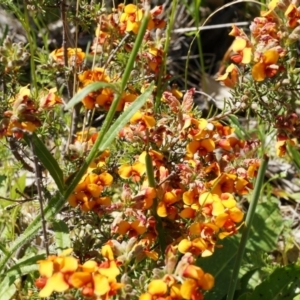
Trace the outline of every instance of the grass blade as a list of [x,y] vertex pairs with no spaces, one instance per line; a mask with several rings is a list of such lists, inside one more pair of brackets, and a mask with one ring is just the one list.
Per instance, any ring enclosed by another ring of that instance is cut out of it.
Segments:
[[101,143],[99,149],[100,151],[104,151],[111,143],[114,139],[118,133],[131,118],[145,103],[151,94],[154,88],[154,83],[152,82],[142,95],[139,96],[130,106],[127,110],[123,112],[123,113],[114,123],[109,129],[106,134],[106,138],[103,139],[103,143]]
[[82,101],[82,99],[90,93],[94,91],[98,90],[102,88],[109,88],[115,91],[115,92],[119,94],[119,85],[115,83],[98,82],[94,82],[83,88],[79,93],[75,94],[71,100],[69,101],[65,107],[66,110],[70,109]]
[[62,193],[64,189],[63,173],[57,161],[52,155],[45,145],[44,144],[38,137],[34,132],[31,136],[25,135],[24,138],[29,147],[30,145],[31,147],[31,140],[33,144],[35,151],[34,155],[36,155],[47,171],[48,171],[55,182],[60,192]]

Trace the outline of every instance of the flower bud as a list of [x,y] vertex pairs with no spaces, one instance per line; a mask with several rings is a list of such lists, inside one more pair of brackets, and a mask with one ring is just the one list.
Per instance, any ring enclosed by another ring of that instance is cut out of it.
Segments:
[[288,40],[290,44],[295,42],[299,40],[300,36],[300,26],[297,26],[288,37]]
[[5,41],[4,39],[3,46],[6,48],[11,48],[12,44],[12,42],[9,36],[6,36]]

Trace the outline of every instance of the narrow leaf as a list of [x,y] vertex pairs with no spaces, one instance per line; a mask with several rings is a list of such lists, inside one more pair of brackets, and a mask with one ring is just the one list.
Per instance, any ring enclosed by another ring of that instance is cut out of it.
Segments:
[[4,276],[0,282],[0,300],[4,300],[11,299],[11,298],[14,294],[16,290],[16,287],[14,283],[23,276],[28,274],[34,271],[38,270],[38,266],[37,261],[43,259],[44,259],[45,255],[44,254],[40,254],[32,257],[23,259],[18,262],[6,272]]
[[68,227],[64,221],[60,220],[55,220],[53,223],[53,227],[55,235],[56,246],[59,253],[63,250],[71,247],[71,243],[69,235],[69,231]]
[[45,145],[44,144],[38,137],[34,132],[31,136],[25,135],[24,138],[27,144],[30,146],[32,141],[34,147],[35,153],[35,154],[48,172],[49,172],[51,176],[55,182],[60,192],[63,192],[64,188],[63,175],[63,173],[57,161],[52,155]]
[[108,147],[112,142],[118,133],[126,124],[132,117],[145,103],[150,96],[154,88],[154,83],[152,82],[142,95],[139,96],[130,106],[126,111],[124,111],[109,129],[105,135],[103,141],[100,145],[99,150],[103,151],[108,148]]
[[119,87],[116,83],[112,84],[113,83],[99,82],[95,82],[91,84],[82,89],[79,93],[76,93],[73,97],[68,103],[65,107],[66,111],[67,110],[73,107],[77,104],[81,102],[83,98],[92,92],[98,90],[102,88],[109,88],[113,90],[117,93],[119,93],[118,91],[118,87]]
[[300,171],[300,154],[298,150],[295,150],[297,149],[293,146],[288,144],[287,145],[288,152],[290,156],[295,164],[298,170]]
[[1,287],[0,294],[0,300],[5,300],[12,299],[12,298],[16,291],[16,285],[12,284],[10,284],[9,278],[5,278],[1,283],[0,289]]

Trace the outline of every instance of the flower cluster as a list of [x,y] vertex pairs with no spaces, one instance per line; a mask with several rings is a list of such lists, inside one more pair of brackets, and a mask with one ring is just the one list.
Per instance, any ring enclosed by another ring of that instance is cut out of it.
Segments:
[[[105,239],[100,241],[112,253],[105,257],[119,269],[107,280],[117,285],[102,283],[106,288],[102,295],[96,274],[106,275],[99,264],[89,261],[67,272],[57,267],[55,272],[45,274],[40,270],[42,276],[50,281],[58,275],[65,280],[64,288],[81,288],[84,296],[109,296],[120,287],[116,282],[116,276],[122,273],[121,282],[137,265],[146,267],[150,263],[157,267],[157,273],[148,275],[153,276],[139,288],[134,287],[140,300],[169,299],[203,299],[203,291],[209,291],[214,285],[214,276],[204,272],[196,263],[196,257],[212,255],[220,240],[235,234],[243,223],[244,214],[238,203],[238,198],[249,193],[252,188],[252,181],[260,164],[259,160],[251,158],[251,154],[257,145],[255,141],[242,141],[235,134],[233,128],[216,119],[205,120],[194,106],[195,88],[183,93],[174,87],[162,91],[159,110],[155,105],[155,92],[120,131],[112,147],[95,158],[67,201],[71,207],[77,207],[85,215],[95,215],[105,221]],[[103,65],[84,70],[78,76],[79,90],[95,82],[103,82],[103,87],[82,98],[83,108],[87,111],[97,109],[107,111],[119,92],[116,87],[122,74],[122,67],[117,59],[118,55],[105,57],[105,53],[114,51],[126,57],[132,48],[134,35],[138,32],[144,12],[142,7],[131,4],[125,6],[121,5],[109,15],[101,14],[92,48],[93,54],[97,55],[100,50],[107,60]],[[156,18],[161,12],[161,6],[151,10],[151,16],[141,49],[136,59],[130,84],[125,87],[117,111],[130,110],[131,104],[142,93],[149,83],[144,79],[148,76],[156,79],[163,59],[162,40],[157,32],[155,41],[150,30],[162,27],[164,22]],[[97,128],[86,127],[77,134],[69,149],[69,163],[88,154],[97,137]],[[236,54],[235,62],[250,63],[251,43],[241,37],[235,46]],[[78,53],[73,60],[81,64],[80,50],[67,49],[68,60]],[[57,50],[50,55],[60,64],[63,58],[61,50]],[[227,70],[233,85],[239,80],[237,66],[236,73]],[[46,290],[48,294],[55,290],[52,285]],[[160,263],[165,257],[165,267]],[[124,289],[131,285],[127,282]],[[54,261],[51,257],[45,261]]]
[[[232,62],[226,69],[225,73],[219,76],[217,80],[229,87],[234,88],[237,92],[233,100],[239,108],[251,108],[263,119],[267,119],[277,130],[277,154],[281,156],[285,154],[286,148],[286,143],[293,145],[300,138],[298,121],[299,117],[296,112],[296,103],[298,96],[293,87],[298,86],[299,82],[297,74],[299,71],[295,58],[286,55],[297,51],[296,41],[300,38],[300,20],[299,7],[292,1],[285,1],[273,0],[269,3],[267,11],[262,11],[260,16],[255,18],[250,27],[251,36],[249,37],[245,34],[243,30],[234,25],[230,35],[235,37],[232,47],[232,54],[230,58]],[[275,120],[274,116],[278,116]]]
[[[124,57],[130,53],[133,45],[133,37],[130,36],[130,33],[137,34],[144,14],[144,9],[132,4],[125,5],[121,4],[112,14],[100,16],[96,32],[96,36],[91,47],[94,54],[115,51],[123,52]],[[156,17],[162,13],[162,6],[159,6],[150,11],[151,17],[147,28],[148,30],[144,38],[145,44],[145,48],[140,54],[136,62],[136,70],[145,69],[145,76],[153,77],[157,75],[162,61],[163,53],[161,41],[154,41],[150,32],[154,30],[165,26],[165,22]],[[118,82],[122,75],[112,62],[116,57],[107,57],[108,61],[105,68],[101,67],[95,67],[91,70],[87,70],[78,76],[82,88],[93,82],[114,83]],[[89,94],[82,100],[83,104],[86,109],[91,109],[98,108],[104,110],[108,110],[117,93],[111,87],[107,87]],[[116,111],[123,111],[126,106],[131,103],[137,98],[138,94],[130,85],[123,93]],[[125,43],[121,42],[123,39],[127,39]]]
[[[243,219],[244,213],[238,206],[235,196],[247,194],[252,187],[252,181],[260,164],[257,159],[246,159],[242,156],[257,147],[256,143],[241,141],[235,135],[233,129],[217,121],[210,121],[197,117],[197,110],[193,110],[193,88],[184,95],[176,90],[163,92],[163,100],[168,108],[168,114],[155,113],[150,102],[133,116],[128,124],[119,133],[118,142],[124,149],[133,144],[133,153],[128,161],[123,158],[116,161],[113,154],[106,151],[92,163],[69,199],[70,206],[78,206],[83,212],[92,211],[103,217],[110,215],[114,217],[110,229],[115,238],[109,241],[120,266],[149,259],[156,262],[162,251],[155,243],[160,240],[159,230],[166,232],[165,242],[169,249],[187,257],[208,256],[212,255],[218,241],[237,232]],[[159,296],[164,297],[168,295],[177,299],[199,299],[202,290],[212,287],[213,277],[204,274],[202,270],[191,263],[190,267],[181,274],[182,279],[169,275],[149,284],[148,291],[142,295],[140,299],[154,299]],[[93,144],[95,132],[79,132],[77,142],[85,142],[88,150],[88,143]],[[114,178],[123,189],[119,198],[106,196],[111,192],[110,188]],[[147,160],[152,166],[155,184],[150,186],[147,170]],[[119,168],[112,168],[110,164],[114,165],[119,164]],[[114,170],[114,173],[108,173],[105,169]],[[195,276],[200,276],[198,281]]]
[[47,110],[51,109],[56,105],[62,103],[62,99],[56,94],[56,89],[51,89],[46,92],[42,92],[39,96],[38,101],[35,101],[31,94],[30,89],[26,86],[20,88],[19,93],[14,96],[9,102],[9,106],[11,107],[11,110],[7,110],[3,113],[3,117],[0,122],[0,138],[6,136],[12,136],[18,139],[22,138],[25,132],[34,132],[36,128],[40,127],[42,123],[41,119],[42,117],[41,113]]
[[160,279],[153,279],[148,285],[147,292],[142,294],[139,298],[139,300],[151,300],[158,299],[178,300],[185,299],[189,300],[198,299],[204,299],[203,292],[212,289],[214,285],[214,277],[210,274],[205,272],[198,266],[194,265],[195,261],[191,253],[187,253],[181,257],[180,261],[176,255],[176,248],[170,245],[166,252],[164,276]]
[[20,68],[26,64],[30,56],[28,52],[24,49],[24,45],[21,43],[15,44],[17,43],[12,43],[12,42],[11,38],[7,35],[5,39],[4,38],[3,43],[0,47],[0,73],[2,77],[16,75],[19,71],[20,73]]
[[108,244],[102,247],[101,253],[105,260],[99,264],[95,260],[90,260],[81,265],[76,258],[70,255],[73,249],[68,249],[62,252],[59,256],[51,255],[45,260],[38,261],[40,277],[36,280],[35,285],[41,289],[39,296],[43,298],[48,297],[54,292],[64,292],[70,289],[80,289],[82,295],[91,299],[109,299],[109,297],[115,294],[124,285],[117,282],[116,278],[120,273],[119,269],[114,258],[112,250]]

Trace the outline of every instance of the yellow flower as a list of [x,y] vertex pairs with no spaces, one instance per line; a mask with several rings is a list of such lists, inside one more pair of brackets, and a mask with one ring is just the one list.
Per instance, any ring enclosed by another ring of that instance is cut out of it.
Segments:
[[280,140],[276,142],[276,147],[275,145],[276,151],[277,156],[282,157],[286,154],[287,149],[287,145],[291,145],[292,146],[296,145],[296,139],[289,139],[285,140]]
[[217,78],[217,81],[221,81],[226,86],[232,88],[237,84],[238,80],[238,69],[234,64],[230,64],[226,69],[225,73]]
[[93,82],[99,81],[106,82],[110,82],[110,78],[106,73],[104,69],[99,67],[97,67],[92,70],[87,70],[78,76],[81,83],[83,83],[83,86],[86,86]]
[[[158,204],[157,209],[157,213],[159,217],[166,217],[168,216],[170,218],[174,217],[174,216],[171,212],[174,203],[178,202],[180,199],[180,197],[178,197],[176,190],[172,190],[172,191],[165,192],[161,200]],[[172,212],[175,213],[175,211]]]
[[126,28],[125,30],[129,32],[131,31],[136,34],[137,34],[140,26],[143,15],[143,11],[133,4],[129,4],[125,6],[124,11],[121,16],[120,19],[121,25],[123,22],[126,26]]
[[207,139],[203,139],[199,141],[193,141],[188,144],[186,148],[187,155],[185,156],[189,159],[193,159],[195,154],[196,154],[199,156],[204,156],[208,153],[213,151],[215,148],[215,144],[213,140],[208,138]]
[[238,64],[240,63],[244,64],[248,64],[251,62],[252,52],[252,48],[249,41],[244,38],[240,37],[236,37],[232,45],[232,50],[238,54],[234,54],[231,58],[234,62]]
[[142,130],[142,128],[150,128],[154,127],[156,122],[153,116],[149,115],[150,114],[143,113],[139,111],[137,112],[136,112],[130,120],[130,123],[133,124],[139,124],[140,126],[140,130]]
[[[85,57],[85,53],[79,48],[68,48],[67,51],[67,56],[68,64],[72,66],[76,65],[80,65],[83,61]],[[62,48],[54,50],[50,53],[50,57],[59,64],[64,65],[64,52],[63,48]]]
[[146,172],[146,165],[140,162],[136,162],[132,165],[126,164],[121,165],[119,168],[118,173],[121,178],[126,179],[130,179],[134,182],[136,182],[140,181],[142,175]]
[[269,2],[268,6],[269,10],[267,11],[262,11],[261,14],[262,17],[271,17],[273,14],[273,12],[277,6],[279,2],[279,0],[273,0]]
[[143,294],[139,297],[139,300],[150,300],[159,299],[163,299],[165,298],[160,298],[167,294],[168,288],[167,283],[165,282],[161,279],[155,279],[150,282],[148,286],[148,292]]
[[63,292],[69,289],[70,285],[67,280],[66,274],[70,274],[76,271],[78,267],[78,261],[73,257],[68,256],[73,249],[67,249],[58,256],[50,256],[45,260],[38,261],[39,267],[39,272],[41,276],[47,278],[46,284],[43,288],[39,293],[39,297],[48,297],[54,292]]
[[57,104],[62,104],[62,98],[60,97],[56,94],[57,90],[56,88],[53,88],[49,90],[48,94],[40,99],[40,105],[39,103],[40,108],[44,109],[48,109],[51,108]]
[[271,49],[264,52],[259,62],[254,65],[252,69],[252,76],[255,81],[262,81],[267,77],[272,77],[276,75],[279,69],[279,66],[275,64],[277,64],[279,57],[279,55],[277,51],[273,49]]
[[180,291],[183,298],[186,299],[192,300],[193,299],[200,299],[198,300],[205,299],[201,290],[210,290],[214,285],[214,278],[211,274],[207,273],[204,273],[201,268],[198,267],[193,265],[188,265],[184,273],[186,278],[187,277],[188,277],[183,283],[181,286]]
[[285,10],[285,15],[288,19],[288,26],[292,28],[296,27],[299,23],[300,15],[300,13],[295,5],[295,4],[290,3],[286,11]]
[[197,256],[204,252],[207,248],[207,244],[204,239],[200,238],[196,238],[191,241],[187,239],[182,239],[178,245],[178,251],[184,254],[189,252],[196,256]]
[[133,221],[135,222],[128,222],[124,220],[118,224],[117,234],[118,233],[124,235],[128,234],[130,236],[128,237],[133,237],[137,235],[140,235],[146,232],[146,227],[138,220]]

